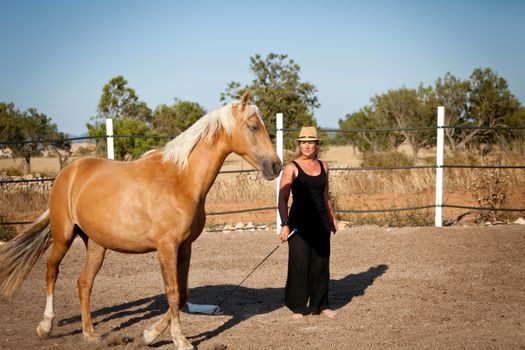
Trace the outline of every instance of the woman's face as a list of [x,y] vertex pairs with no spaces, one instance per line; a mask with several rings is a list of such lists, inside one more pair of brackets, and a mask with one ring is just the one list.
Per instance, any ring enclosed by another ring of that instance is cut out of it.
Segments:
[[299,141],[299,147],[301,155],[308,158],[312,158],[316,157],[318,150],[318,141]]

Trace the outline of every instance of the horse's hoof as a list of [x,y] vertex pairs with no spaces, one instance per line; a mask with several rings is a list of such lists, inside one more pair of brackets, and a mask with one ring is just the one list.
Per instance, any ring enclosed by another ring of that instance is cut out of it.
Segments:
[[193,345],[186,340],[184,341],[176,341],[174,338],[173,341],[177,349],[178,350],[194,350],[194,349]]
[[142,342],[145,345],[150,345],[158,336],[155,331],[152,331],[147,329],[143,331]]
[[43,321],[41,321],[37,327],[36,330],[37,335],[41,338],[48,338],[51,331],[51,323],[49,322],[47,323]]
[[84,337],[85,341],[89,344],[98,344],[100,343],[102,338],[101,337],[100,335],[95,333],[93,334],[88,334],[84,333]]

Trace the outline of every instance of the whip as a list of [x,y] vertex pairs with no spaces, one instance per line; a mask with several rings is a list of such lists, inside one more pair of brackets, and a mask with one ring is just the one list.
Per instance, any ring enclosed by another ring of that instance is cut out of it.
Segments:
[[[283,241],[275,247],[254,269],[229,293],[219,304],[215,313],[220,313],[220,308],[229,297],[242,285],[242,283],[246,281],[266,260],[286,241]],[[294,228],[290,233],[287,238],[287,240],[291,238],[297,231],[297,228]]]

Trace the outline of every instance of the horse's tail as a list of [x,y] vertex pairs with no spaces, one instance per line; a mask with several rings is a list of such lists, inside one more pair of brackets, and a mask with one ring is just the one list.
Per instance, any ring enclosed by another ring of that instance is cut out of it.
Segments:
[[10,296],[18,289],[36,262],[48,248],[52,242],[52,238],[50,230],[49,210],[45,211],[36,221],[1,248],[0,249],[0,292],[6,296]]

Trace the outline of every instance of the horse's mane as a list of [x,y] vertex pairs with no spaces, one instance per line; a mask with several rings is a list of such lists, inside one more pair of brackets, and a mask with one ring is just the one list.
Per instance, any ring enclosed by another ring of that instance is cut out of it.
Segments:
[[[192,126],[165,145],[163,149],[163,161],[168,162],[173,162],[183,168],[187,166],[188,157],[197,143],[201,140],[208,143],[212,141],[217,133],[223,130],[231,137],[235,126],[235,122],[232,111],[232,106],[240,101],[235,101],[208,113],[195,122]],[[260,115],[259,109],[254,105],[245,106],[258,115]]]

